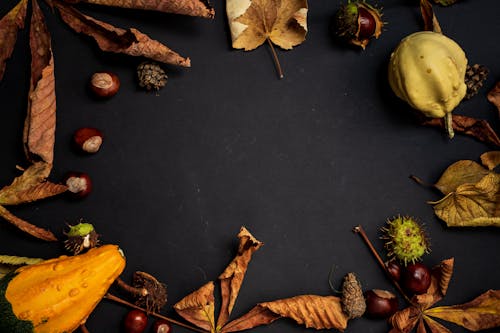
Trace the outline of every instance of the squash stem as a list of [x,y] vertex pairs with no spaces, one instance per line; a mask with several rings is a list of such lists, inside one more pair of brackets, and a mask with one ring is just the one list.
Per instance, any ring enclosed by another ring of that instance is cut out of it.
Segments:
[[452,139],[454,136],[453,124],[453,120],[452,113],[451,112],[447,112],[444,118],[444,125],[449,138]]
[[267,41],[272,53],[273,59],[275,63],[279,78],[282,79],[284,76],[277,54],[273,45],[269,38],[266,38]]
[[107,299],[115,302],[135,309],[140,310],[150,315],[167,321],[171,323],[185,328],[195,332],[202,333],[209,333],[209,332],[189,325],[162,315],[155,312],[149,312],[145,309],[138,306],[118,297],[112,294],[108,293],[103,297]]

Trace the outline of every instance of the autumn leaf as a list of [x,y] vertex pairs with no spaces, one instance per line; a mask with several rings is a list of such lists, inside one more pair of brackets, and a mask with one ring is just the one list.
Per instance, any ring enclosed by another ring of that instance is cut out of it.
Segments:
[[238,252],[236,256],[219,277],[221,289],[222,299],[221,309],[217,323],[217,327],[221,327],[226,324],[233,308],[240,289],[250,261],[254,252],[258,250],[263,244],[250,234],[250,233],[246,228],[242,227],[238,235],[239,241]]
[[434,0],[435,3],[443,6],[449,6],[457,2],[459,0]]
[[460,305],[436,307],[425,311],[426,315],[442,319],[464,327],[469,330],[476,331],[493,328],[500,326],[500,290],[489,290],[471,301]]
[[[233,48],[249,51],[255,49],[267,41],[275,55],[272,43],[277,45],[286,50],[292,49],[293,47],[302,43],[305,39],[307,31],[307,16],[308,6],[306,0],[249,0],[245,1],[237,0],[226,0],[226,8],[231,34]],[[277,61],[278,71],[282,71]]]
[[214,299],[214,283],[210,281],[199,289],[185,297],[177,303],[174,306],[175,311],[186,320],[201,328],[210,332],[215,332]]
[[21,0],[17,5],[0,20],[0,81],[2,80],[5,70],[7,58],[8,60],[12,54],[17,38],[17,34],[18,30],[24,28],[24,24],[26,13],[28,0]]
[[0,279],[5,275],[10,272],[22,266],[27,265],[35,264],[40,262],[45,259],[36,258],[22,257],[18,256],[0,255]]
[[440,33],[442,33],[442,31],[436,16],[433,10],[431,3],[427,0],[420,0],[420,7],[422,16],[424,23],[424,30],[427,31],[432,31]]
[[36,226],[22,219],[15,216],[2,206],[0,206],[0,216],[10,223],[12,224],[22,231],[27,233],[31,235],[36,238],[47,241],[58,241],[57,237],[51,232]]
[[487,97],[488,101],[495,105],[497,109],[499,118],[500,118],[500,81],[498,82],[497,82],[495,86],[488,92]]
[[341,307],[340,298],[333,296],[301,295],[290,298],[268,302],[260,303],[245,315],[229,323],[223,328],[221,332],[226,333],[239,331],[253,328],[257,326],[271,323],[275,320],[283,317],[292,319],[298,323],[304,325],[308,328],[323,329],[336,329],[342,331],[347,327],[348,316],[343,312]]
[[115,27],[110,24],[98,20],[84,14],[60,1],[56,1],[56,6],[64,22],[77,32],[90,36],[96,41],[100,49],[108,52],[121,53],[133,56],[149,58],[156,61],[179,66],[190,67],[190,59],[181,57],[180,55],[158,41],[150,39],[148,36],[133,28],[127,30]]
[[100,5],[110,6],[134,9],[147,10],[151,10],[168,13],[172,13],[184,15],[205,17],[206,18],[213,18],[215,14],[214,10],[210,5],[208,1],[202,0],[76,0],[73,2],[82,2]]

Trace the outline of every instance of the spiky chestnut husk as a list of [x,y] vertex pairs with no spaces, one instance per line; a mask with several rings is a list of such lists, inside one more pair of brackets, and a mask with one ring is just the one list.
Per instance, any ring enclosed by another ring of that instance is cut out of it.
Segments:
[[97,246],[99,242],[99,235],[97,234],[93,225],[88,223],[81,222],[77,224],[72,226],[71,225],[69,230],[66,234],[67,238],[64,243],[65,249],[72,253],[73,255],[77,255],[86,249],[89,249]]
[[366,309],[366,305],[362,290],[361,285],[355,274],[351,272],[346,275],[343,282],[342,287],[342,294],[341,303],[342,309],[347,316],[351,319],[361,317],[364,313]]
[[405,266],[410,263],[413,263],[421,259],[424,254],[430,252],[430,243],[423,226],[412,217],[404,216],[398,216],[387,221],[387,225],[381,229],[383,233],[382,239],[385,240],[385,247],[388,252],[388,258],[395,259]]
[[350,1],[346,4],[341,6],[335,16],[335,33],[340,37],[347,40],[351,44],[359,46],[363,49],[365,49],[371,38],[377,38],[381,35],[383,26],[382,15],[381,11],[373,6],[364,1]]

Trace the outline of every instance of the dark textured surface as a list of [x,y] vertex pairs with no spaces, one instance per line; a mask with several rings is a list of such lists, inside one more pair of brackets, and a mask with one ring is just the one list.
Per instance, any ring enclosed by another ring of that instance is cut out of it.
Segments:
[[[461,135],[450,141],[437,129],[417,127],[408,107],[391,93],[385,76],[388,57],[401,38],[422,27],[416,1],[395,0],[383,2],[385,20],[389,22],[381,38],[362,52],[341,45],[330,36],[329,23],[339,2],[314,0],[309,3],[309,33],[305,42],[290,52],[277,51],[286,76],[278,81],[267,45],[248,53],[231,49],[224,2],[214,3],[217,14],[215,20],[96,7],[81,7],[85,12],[123,27],[136,27],[193,60],[190,70],[165,66],[170,80],[158,96],[139,90],[133,74],[141,59],[101,53],[90,39],[74,34],[43,4],[52,36],[55,60],[58,112],[54,170],[50,178],[56,182],[69,170],[86,171],[94,181],[94,192],[83,201],[73,202],[61,197],[13,208],[14,213],[61,236],[65,223],[75,223],[81,217],[95,224],[104,242],[120,244],[129,259],[123,278],[128,280],[136,269],[150,272],[168,285],[169,294],[168,313],[174,303],[209,280],[216,279],[234,255],[238,230],[244,224],[265,246],[254,255],[232,317],[246,313],[255,303],[302,294],[331,294],[327,279],[331,265],[337,265],[334,281],[339,287],[344,273],[355,271],[366,288],[393,289],[358,236],[351,232],[353,225],[362,224],[378,249],[383,253],[378,230],[387,218],[399,214],[415,215],[426,223],[434,247],[425,260],[430,266],[446,258],[455,257],[455,272],[444,305],[466,302],[488,289],[500,289],[499,230],[492,228],[449,229],[439,221],[426,201],[439,199],[438,193],[413,183],[407,176],[414,174],[429,182],[434,182],[449,164],[461,159],[473,159],[493,148]],[[477,97],[460,105],[456,112],[490,120],[494,128],[500,128],[495,109],[484,98],[500,75],[498,38],[500,2],[484,0],[462,0],[450,8],[435,8],[443,30],[463,46],[471,63],[486,64],[491,74]],[[29,73],[28,29],[22,31],[0,87],[1,184],[9,184],[18,173],[14,166],[25,165],[21,141]],[[33,240],[4,222],[0,222],[0,254],[49,257],[63,253],[60,245]],[[103,69],[115,71],[123,81],[119,94],[107,102],[94,100],[84,88],[92,72]],[[83,157],[70,149],[71,132],[85,125],[102,129],[106,139],[99,154]],[[88,320],[90,332],[118,332],[126,309],[104,300]],[[388,332],[385,322],[358,319],[349,323],[348,332]],[[310,332],[285,319],[252,332]],[[12,7],[16,1],[1,1],[0,15]],[[465,332],[454,324],[446,324],[454,332]],[[175,332],[188,332],[178,327]]]

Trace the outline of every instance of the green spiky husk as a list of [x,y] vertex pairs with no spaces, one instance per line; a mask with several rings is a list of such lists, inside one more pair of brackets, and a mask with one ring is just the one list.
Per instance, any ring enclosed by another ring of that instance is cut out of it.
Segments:
[[8,285],[13,278],[18,274],[14,272],[11,272],[3,277],[0,281],[0,332],[5,333],[31,333],[35,330],[32,321],[21,320],[17,318],[12,309],[10,302],[6,299],[5,295]]
[[430,251],[430,243],[423,226],[413,218],[406,216],[405,217],[399,216],[388,221],[386,226],[382,229],[383,235],[382,237],[385,241],[385,247],[388,252],[388,257],[391,259],[395,259],[406,266],[406,265],[420,260],[422,256]]

